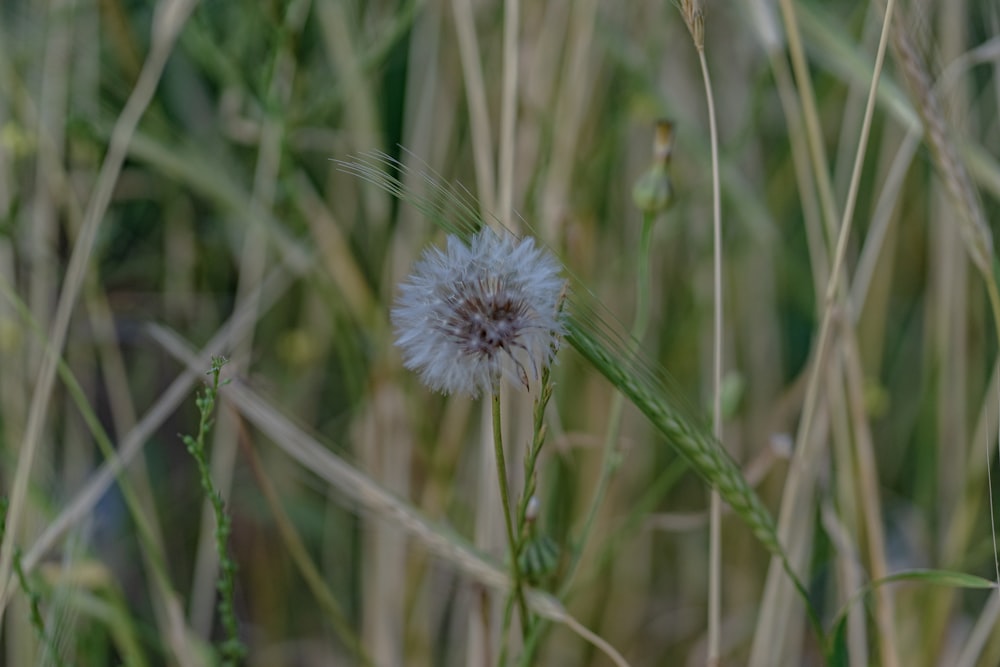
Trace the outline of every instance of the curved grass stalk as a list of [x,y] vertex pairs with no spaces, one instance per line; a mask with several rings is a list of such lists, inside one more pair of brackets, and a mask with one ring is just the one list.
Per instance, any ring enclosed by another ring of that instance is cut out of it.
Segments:
[[[506,464],[502,440],[500,390],[499,381],[496,381],[491,394],[491,406],[494,452],[495,452],[498,483],[501,499],[509,550],[510,570],[512,581],[511,595],[517,603],[522,631],[526,636],[530,622],[524,595],[522,576],[518,562],[518,547],[519,539],[515,536],[509,495]],[[505,615],[503,634],[501,639],[506,647],[509,616]],[[502,659],[500,665],[505,664]]]

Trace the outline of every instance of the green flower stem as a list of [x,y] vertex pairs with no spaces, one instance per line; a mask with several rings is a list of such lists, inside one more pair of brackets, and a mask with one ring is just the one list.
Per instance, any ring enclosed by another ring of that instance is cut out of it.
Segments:
[[[636,285],[637,303],[631,332],[630,352],[634,352],[638,347],[648,328],[650,309],[650,258],[652,231],[657,216],[651,212],[644,213],[639,247]],[[619,392],[618,396],[622,396]]]
[[[529,626],[529,619],[526,602],[524,596],[522,580],[517,558],[518,548],[518,541],[514,533],[506,474],[506,467],[502,441],[500,398],[500,388],[498,382],[494,384],[492,395],[492,417],[494,448],[498,480],[509,547],[509,557],[513,589],[511,595],[516,601],[521,619],[522,633],[526,636]],[[510,621],[509,616],[505,618],[503,635],[506,636]]]

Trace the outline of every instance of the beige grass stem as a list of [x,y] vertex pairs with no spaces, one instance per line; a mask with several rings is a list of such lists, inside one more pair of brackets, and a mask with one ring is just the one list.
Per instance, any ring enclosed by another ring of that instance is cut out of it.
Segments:
[[828,160],[814,92],[800,32],[796,10],[792,0],[779,0],[780,8],[787,35],[789,53],[803,115],[808,148],[827,232],[832,240],[836,235],[836,208],[831,181],[827,169]]
[[504,0],[503,55],[503,74],[500,125],[497,214],[504,226],[516,232],[517,225],[513,215],[514,177],[518,99],[518,80],[519,60],[518,56],[519,32],[520,0]]
[[542,180],[540,221],[536,222],[537,233],[546,243],[555,244],[560,239],[570,196],[571,184],[580,145],[582,127],[590,101],[588,97],[593,88],[594,54],[598,51],[594,42],[595,25],[598,13],[598,0],[582,0],[571,4],[563,63],[558,78],[558,92],[553,102],[554,114],[552,145],[547,167]]
[[[888,0],[884,18],[855,161],[852,173],[827,293],[828,314],[835,295],[846,252],[847,241],[849,236],[877,97],[878,84],[888,44],[895,0]],[[880,503],[870,435],[865,427],[866,438],[856,438],[864,512],[869,550],[869,559],[873,577],[879,579],[889,575],[885,559],[885,541],[881,520]],[[888,667],[895,667],[900,664],[894,630],[894,607],[889,586],[876,589],[876,621],[879,628],[882,664]],[[853,399],[858,399],[862,390],[860,386],[860,361],[856,359],[856,345],[849,344],[846,351],[855,365],[848,364],[849,368],[847,375],[855,378],[855,391],[848,392]],[[863,410],[854,404],[854,418],[863,420]],[[829,326],[829,317],[824,317],[824,326]],[[849,318],[844,327],[852,327]]]
[[[723,442],[722,407],[722,342],[723,320],[721,196],[719,171],[717,123],[711,81],[703,48],[699,48],[699,58],[705,85],[710,124],[712,163],[713,197],[713,229],[714,245],[713,256],[714,286],[713,302],[714,306],[713,347],[714,366],[713,385],[713,434],[719,442]],[[708,661],[710,665],[717,664],[720,658],[721,624],[721,576],[722,546],[721,542],[722,502],[718,491],[713,489],[711,493],[710,516],[710,544],[709,649]]]
[[[704,46],[704,15],[698,0],[685,0],[681,5],[682,13],[698,54],[706,98],[710,133],[713,200],[713,436],[722,443],[722,337],[723,317],[721,191],[718,152],[718,133],[713,91]],[[712,489],[710,493],[709,546],[709,569],[707,663],[710,667],[719,664],[721,636],[722,562],[722,500],[717,490]]]
[[[818,124],[818,118],[793,3],[782,1],[781,6],[793,68],[789,70],[785,53],[773,37],[767,40],[769,59],[787,124],[794,167],[809,244],[817,302],[822,302],[822,286],[828,281],[829,260],[822,243],[822,229],[831,230],[833,223],[832,189],[823,171],[816,173],[816,165],[826,165]],[[828,425],[828,414],[820,407],[813,415],[803,412],[795,439],[796,447],[785,483],[778,520],[778,534],[788,552],[789,561],[798,572],[806,565],[811,549],[811,540],[807,537],[812,525],[808,510],[802,508],[815,487],[815,470],[822,453],[819,442]],[[793,643],[787,640],[789,623],[795,623],[793,592],[782,571],[782,563],[776,558],[771,559],[748,664],[752,667],[765,667],[786,650],[791,650]],[[829,355],[817,345],[808,363],[815,368],[823,368]],[[808,396],[803,410],[809,410]]]
[[[126,369],[107,299],[94,272],[88,272],[85,277],[82,296],[90,325],[96,338],[103,342],[98,351],[98,362],[108,396],[108,405],[116,433],[122,435],[131,430],[135,422],[135,412],[128,386]],[[140,463],[131,470],[127,481],[121,480],[123,496],[129,498],[128,484],[134,485],[134,502],[138,502],[139,512],[133,512],[140,537],[139,542],[143,559],[151,578],[149,588],[154,614],[161,634],[166,637],[178,637],[183,631],[167,625],[177,619],[167,618],[166,610],[176,597],[163,567],[165,543],[157,514],[153,508],[152,491],[147,469],[140,456]],[[59,143],[65,138],[61,130],[49,132],[43,130],[44,119],[39,118],[39,161],[47,165],[44,182],[53,205],[58,203],[64,212],[70,243],[75,243],[82,225],[84,211],[64,167]],[[66,380],[67,367],[60,361],[58,371],[70,393],[83,394]],[[50,322],[46,314],[42,321],[35,319],[37,326],[32,326],[39,338],[45,338],[42,329]],[[181,661],[188,650],[174,642],[171,648]],[[6,291],[13,282],[0,273],[0,291]],[[54,103],[44,98],[44,84],[41,108]],[[8,301],[12,303],[18,299],[9,288]],[[105,445],[96,437],[101,448],[110,449],[110,444]],[[55,38],[66,38],[58,29]],[[29,107],[31,100],[25,96],[24,103]],[[80,407],[81,414],[87,415],[86,409]],[[94,417],[84,417],[86,422]]]
[[496,198],[494,170],[494,154],[487,100],[478,42],[472,8],[470,0],[452,0],[452,5],[464,84],[465,84],[471,130],[472,149],[475,166],[475,173],[479,199],[486,211],[493,213],[496,209]]

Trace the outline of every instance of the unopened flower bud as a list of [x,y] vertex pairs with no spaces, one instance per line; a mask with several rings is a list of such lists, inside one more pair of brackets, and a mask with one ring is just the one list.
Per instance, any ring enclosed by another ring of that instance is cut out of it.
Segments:
[[674,138],[673,124],[666,120],[657,121],[653,144],[653,163],[647,171],[639,178],[633,189],[633,200],[637,207],[645,213],[655,215],[667,209],[672,202],[672,186],[668,171],[668,167],[672,153]]
[[672,188],[670,179],[663,165],[656,164],[646,171],[636,183],[633,189],[633,200],[636,206],[645,213],[656,214],[666,210],[672,202]]

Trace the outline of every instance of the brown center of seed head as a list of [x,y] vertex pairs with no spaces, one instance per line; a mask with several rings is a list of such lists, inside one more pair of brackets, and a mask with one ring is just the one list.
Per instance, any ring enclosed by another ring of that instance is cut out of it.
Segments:
[[453,312],[447,325],[449,333],[458,344],[464,353],[492,359],[500,351],[510,352],[525,322],[526,306],[506,293],[502,281],[481,281],[471,289],[461,290],[456,295]]

